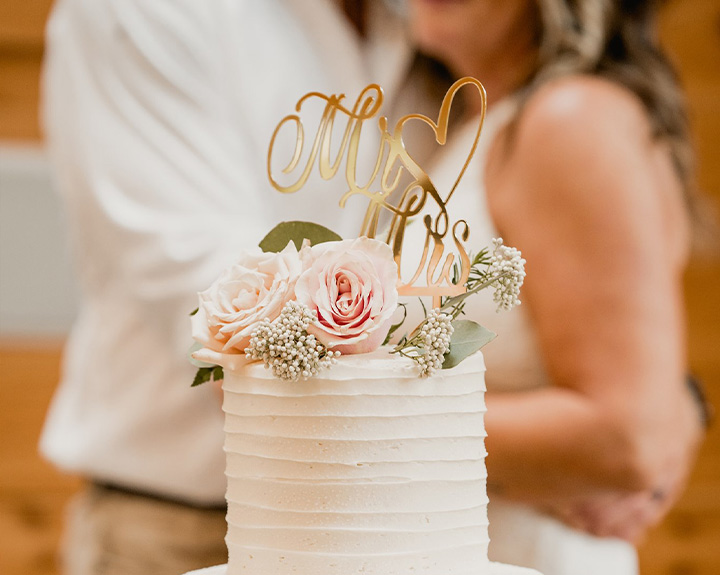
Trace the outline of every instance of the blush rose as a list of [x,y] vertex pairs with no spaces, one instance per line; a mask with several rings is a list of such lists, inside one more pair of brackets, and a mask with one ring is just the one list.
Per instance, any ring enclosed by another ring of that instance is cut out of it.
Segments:
[[295,288],[297,300],[317,312],[317,321],[306,329],[326,346],[343,354],[367,353],[379,347],[383,342],[391,326],[391,318],[398,305],[398,271],[390,246],[377,240],[362,237],[357,239],[323,243],[303,250],[302,255],[306,268],[298,280]]
[[205,347],[218,352],[232,354],[244,354],[252,333],[259,322],[265,319],[272,321],[277,318],[286,302],[293,299],[296,282],[303,270],[302,259],[291,241],[281,253],[264,253],[259,250],[244,252],[236,264],[225,270],[217,280],[206,290],[199,293],[199,305],[197,313],[192,317],[193,338]]

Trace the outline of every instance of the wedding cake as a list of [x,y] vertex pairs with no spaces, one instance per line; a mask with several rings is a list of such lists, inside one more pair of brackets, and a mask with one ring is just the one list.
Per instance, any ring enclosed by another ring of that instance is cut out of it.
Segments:
[[[477,80],[467,77],[455,83],[444,98],[438,123],[414,113],[399,120],[391,134],[386,117],[377,120],[383,136],[376,169],[366,187],[355,181],[355,170],[361,123],[373,119],[382,105],[382,90],[371,84],[361,93],[352,111],[341,103],[344,96],[310,93],[298,101],[295,113],[282,120],[271,140],[268,161],[270,181],[277,190],[291,194],[301,189],[316,158],[324,178],[333,177],[330,139],[336,117],[349,122],[338,155],[347,153],[346,199],[357,194],[370,199],[360,237],[345,239],[328,229],[310,222],[282,222],[252,250],[246,250],[200,297],[192,319],[195,344],[190,353],[199,368],[193,386],[212,379],[223,381],[224,399],[229,564],[204,571],[209,575],[521,575],[535,572],[489,562],[484,426],[484,362],[479,349],[495,336],[475,321],[462,318],[466,298],[489,287],[500,310],[516,306],[525,271],[521,254],[498,239],[472,256],[463,243],[470,237],[467,222],[450,218],[447,208],[453,189],[443,196],[404,148],[402,125],[421,120],[433,129],[439,142],[444,142],[453,95],[465,85],[477,90],[485,102],[485,91]],[[276,182],[272,168],[275,138],[286,124],[297,129],[296,149],[283,174],[303,169],[295,183]],[[300,114],[307,99],[321,100],[326,108],[305,169],[300,165],[305,139]],[[401,295],[433,298],[418,326],[402,326],[409,315]],[[403,252],[404,227],[414,217],[421,221],[425,244]],[[378,192],[368,188],[379,174],[386,145],[389,149]],[[378,233],[381,210],[393,215],[387,232]],[[414,262],[411,270],[402,269],[402,258]]]

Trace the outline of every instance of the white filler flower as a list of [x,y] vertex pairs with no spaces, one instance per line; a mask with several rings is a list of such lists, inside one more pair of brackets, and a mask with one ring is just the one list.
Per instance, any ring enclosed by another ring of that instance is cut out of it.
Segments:
[[503,238],[493,238],[493,253],[490,259],[487,272],[488,276],[495,279],[491,285],[495,288],[493,299],[498,305],[498,310],[508,310],[521,303],[519,298],[520,290],[526,274],[524,268],[526,260],[521,257],[521,252],[515,248],[503,245]]

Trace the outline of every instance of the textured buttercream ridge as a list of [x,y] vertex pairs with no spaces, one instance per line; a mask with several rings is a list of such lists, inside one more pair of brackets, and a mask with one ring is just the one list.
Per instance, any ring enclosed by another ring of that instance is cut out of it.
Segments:
[[[477,391],[486,391],[482,373],[466,374],[440,378],[404,378],[392,377],[386,374],[372,378],[348,377],[341,379],[320,378],[316,377],[296,382],[290,382],[273,377],[261,378],[249,376],[243,372],[224,372],[223,389],[229,393],[243,393],[261,395],[270,395],[281,398],[324,396],[375,396],[430,397],[450,397],[468,394]],[[332,373],[336,365],[323,373]],[[357,369],[358,377],[363,373]]]
[[431,415],[447,413],[485,412],[486,408],[483,390],[473,390],[468,393],[462,393],[425,395],[391,394],[373,395],[362,393],[279,396],[274,394],[257,392],[245,393],[240,391],[226,390],[223,405],[224,412],[239,416],[258,416],[262,415],[281,416],[303,415],[316,417],[329,416],[346,416],[350,417],[377,416],[393,417],[411,415]]
[[484,527],[488,525],[487,521],[475,523],[471,525],[464,525],[445,527],[430,527],[421,529],[397,528],[360,527],[354,526],[337,527],[323,526],[298,526],[258,525],[250,524],[239,521],[234,521],[229,519],[227,524],[233,527],[244,529],[253,529],[270,533],[277,533],[281,530],[292,530],[305,533],[320,533],[331,532],[352,533],[375,534],[389,533],[390,534],[435,534],[455,532],[466,530],[473,530]]
[[451,553],[465,549],[473,549],[484,550],[487,546],[488,541],[480,540],[473,543],[457,545],[450,545],[446,547],[440,547],[435,549],[429,548],[424,551],[406,551],[374,553],[363,552],[353,553],[341,553],[329,551],[326,552],[313,550],[303,551],[297,551],[293,549],[282,550],[271,547],[265,547],[258,545],[240,545],[230,542],[228,544],[236,548],[251,551],[268,551],[272,553],[283,553],[287,555],[294,555],[305,556],[310,558],[317,557],[317,558],[342,557],[363,559],[384,558],[400,558],[404,557],[411,558],[425,555],[429,552],[444,552]]
[[474,544],[484,539],[485,526],[473,526],[431,531],[347,530],[319,528],[302,529],[298,528],[257,528],[231,525],[229,527],[228,536],[235,541],[242,541],[245,548],[256,547],[281,551],[302,552],[306,550],[310,541],[313,550],[318,553],[350,553],[360,550],[365,550],[367,555],[377,555],[389,551],[395,554],[408,553],[420,553]]
[[[484,359],[481,352],[477,352],[454,368],[438,371],[432,378],[420,379],[418,366],[414,361],[396,354],[390,353],[392,348],[388,346],[384,346],[370,353],[343,355],[338,358],[337,363],[327,370],[323,370],[307,381],[329,380],[338,381],[347,379],[371,381],[386,378],[390,375],[394,378],[400,378],[412,380],[427,381],[433,380],[437,382],[462,375],[483,373],[485,369]],[[246,363],[239,371],[244,377],[277,380],[270,370],[261,362]],[[293,385],[301,385],[306,382],[300,381]]]
[[258,455],[283,459],[301,459],[328,463],[339,462],[353,462],[372,460],[397,461],[445,460],[474,458],[483,459],[486,454],[483,441],[478,441],[477,436],[471,437],[402,438],[370,440],[327,439],[321,440],[300,439],[292,437],[274,437],[250,435],[242,433],[226,434],[224,450],[228,453],[243,453],[249,455]]
[[303,461],[296,459],[281,459],[227,452],[227,477],[266,478],[277,480],[292,478],[313,479],[339,478],[352,479],[360,477],[368,479],[380,479],[390,476],[406,479],[443,479],[450,476],[460,479],[470,479],[487,478],[486,468],[482,461],[475,459],[405,461],[358,461],[354,458],[346,462],[331,462]]
[[316,465],[322,468],[331,466],[346,469],[351,469],[355,467],[367,467],[391,465],[413,465],[417,464],[424,465],[442,464],[475,465],[485,467],[483,463],[476,458],[458,459],[418,459],[398,461],[394,460],[385,460],[369,459],[365,461],[340,462],[340,461],[330,463],[322,461],[292,458],[280,458],[261,455],[251,455],[241,452],[226,450],[227,456],[228,469],[232,468],[234,459],[256,460],[265,463],[286,463],[308,465]]
[[356,439],[360,440],[416,438],[453,437],[484,437],[483,412],[399,417],[360,417],[356,418],[337,416],[317,417],[295,416],[240,416],[226,415],[224,428],[226,432],[275,437],[295,437],[303,439]]
[[286,575],[291,572],[300,575],[353,575],[361,573],[367,575],[407,575],[411,573],[418,575],[467,575],[468,565],[472,565],[472,575],[486,575],[489,564],[487,557],[487,543],[426,553],[384,554],[372,556],[361,554],[318,554],[311,552],[281,552],[259,548],[246,549],[228,542],[231,566],[237,565],[237,570],[228,567],[228,575],[239,573],[250,575]]
[[[237,479],[245,483],[252,483],[261,484],[266,487],[279,487],[288,488],[290,483],[293,486],[308,486],[314,487],[321,484],[329,488],[334,487],[343,487],[349,485],[349,482],[344,480],[328,479],[311,480],[305,479],[275,479],[264,477],[237,477],[229,476],[233,479]],[[484,479],[484,476],[476,479],[457,479],[451,478],[424,480],[409,480],[382,482],[372,478],[363,479],[357,482],[352,482],[352,485],[379,487],[384,487],[391,484],[402,485],[410,484],[419,485],[437,484],[438,487],[445,487],[450,486],[457,488],[465,484],[470,483],[476,484]]]
[[411,510],[428,513],[463,509],[472,506],[488,503],[484,480],[476,480],[451,482],[435,481],[395,483],[382,483],[372,482],[352,484],[326,482],[320,485],[306,482],[293,483],[231,478],[228,487],[228,500],[239,503],[262,505],[279,511],[286,510],[342,511],[349,512],[360,511],[383,512],[388,513]]
[[302,477],[296,478],[257,476],[227,474],[228,478],[246,481],[261,481],[273,484],[320,486],[353,485],[361,486],[368,485],[396,485],[413,486],[436,482],[442,482],[449,485],[454,485],[469,482],[476,482],[486,480],[485,474],[467,478],[457,479],[433,478],[429,479],[423,478],[404,477],[399,475],[347,478],[336,478],[332,477],[315,479]]
[[415,528],[419,530],[435,528],[439,526],[454,527],[488,524],[487,505],[482,503],[456,510],[446,510],[429,513],[421,511],[399,511],[391,513],[359,511],[355,512],[304,510],[294,511],[273,509],[255,504],[243,504],[230,501],[228,505],[228,522],[238,524],[266,526],[303,527],[310,526],[332,528],[338,527],[355,528],[378,528],[404,530]]

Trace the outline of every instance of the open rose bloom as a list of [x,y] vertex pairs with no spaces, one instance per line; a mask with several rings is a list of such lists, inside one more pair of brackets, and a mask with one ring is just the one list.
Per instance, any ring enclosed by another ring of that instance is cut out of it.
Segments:
[[299,278],[295,287],[297,301],[317,312],[317,321],[308,327],[308,331],[327,347],[345,354],[367,353],[376,349],[382,344],[391,326],[391,318],[398,305],[398,271],[391,248],[384,243],[377,240],[362,237],[356,239],[325,243],[304,249],[301,255],[306,269]]
[[[265,253],[258,250],[243,253],[237,263],[225,270],[219,278],[206,290],[199,294],[199,310],[192,318],[193,338],[208,350],[225,354],[242,354],[243,358],[252,333],[260,321],[267,319],[271,321],[277,318],[286,302],[295,298],[295,284],[304,268],[298,252],[292,242],[280,253]],[[197,359],[207,359],[203,356]]]

